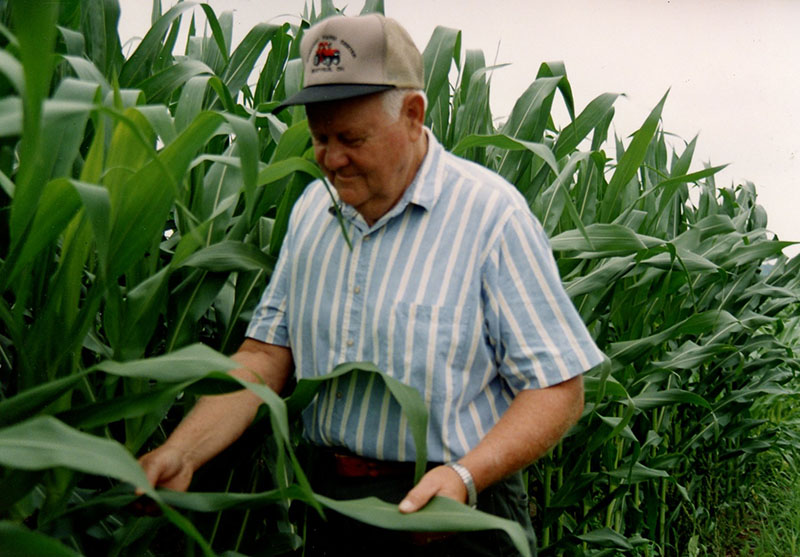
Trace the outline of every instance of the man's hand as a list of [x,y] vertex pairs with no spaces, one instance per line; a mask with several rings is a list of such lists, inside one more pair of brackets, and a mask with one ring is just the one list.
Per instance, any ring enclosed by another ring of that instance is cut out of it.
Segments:
[[452,468],[445,466],[438,466],[425,474],[420,481],[406,496],[399,506],[400,512],[405,513],[415,512],[423,507],[436,495],[447,497],[465,503],[468,495],[466,487],[460,476]]
[[[144,470],[148,481],[152,487],[162,487],[178,491],[186,491],[191,483],[192,476],[196,468],[184,452],[167,445],[163,445],[140,457],[138,461]],[[159,516],[161,511],[153,500],[141,497],[145,493],[141,488],[137,488],[136,495],[141,496],[129,505],[130,511],[137,516]]]
[[[230,393],[203,397],[170,436],[164,445],[142,456],[139,460],[151,485],[185,492],[190,485],[193,473],[205,463],[233,443],[251,423],[262,400],[248,390],[238,390]],[[246,339],[232,359],[243,366],[231,371],[231,375],[245,380],[262,382],[277,392],[281,391],[293,368],[293,358],[289,348],[264,343],[253,339]]]
[[154,487],[162,487],[178,491],[186,491],[190,484],[195,468],[185,453],[167,445],[163,445],[139,458],[139,462],[146,474],[149,483]]

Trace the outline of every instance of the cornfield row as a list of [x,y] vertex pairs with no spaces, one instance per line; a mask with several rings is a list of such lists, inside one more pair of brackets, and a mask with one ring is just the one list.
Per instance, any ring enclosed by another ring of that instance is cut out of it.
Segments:
[[[301,547],[303,532],[298,500],[313,510],[328,508],[393,528],[447,530],[498,527],[517,537],[514,526],[441,501],[410,517],[374,501],[337,502],[314,495],[306,480],[296,442],[296,412],[310,400],[320,383],[301,382],[287,400],[258,385],[245,384],[266,401],[252,432],[200,474],[189,495],[150,490],[133,456],[162,441],[198,395],[243,387],[225,374],[253,307],[270,276],[295,199],[319,172],[314,164],[304,112],[297,107],[275,116],[269,111],[302,84],[297,41],[308,24],[337,11],[329,0],[304,15],[303,26],[258,24],[232,49],[232,14],[215,14],[209,6],[181,2],[162,15],[157,0],[151,29],[127,59],[119,46],[117,0],[42,2],[0,1],[0,466],[0,553],[142,555],[190,551],[281,554]],[[788,384],[800,368],[796,353],[800,258],[787,260],[780,251],[790,243],[772,238],[752,184],[719,189],[713,180],[720,167],[692,168],[695,140],[671,148],[660,120],[665,95],[631,138],[608,137],[617,95],[603,93],[577,112],[564,65],[545,62],[502,126],[495,128],[489,106],[491,70],[480,51],[462,50],[460,32],[439,26],[423,51],[430,107],[426,122],[446,148],[495,170],[519,187],[550,237],[566,288],[609,361],[588,375],[585,414],[563,443],[528,470],[528,480],[543,555],[700,555],[719,507],[745,497],[754,456],[765,450],[797,451],[800,441],[765,417],[764,402],[794,394]],[[377,370],[343,365],[332,373],[378,373],[402,401],[418,438],[424,438],[425,418],[414,396]],[[133,486],[142,486],[163,510],[159,518],[133,514]],[[564,103],[571,121],[559,129],[551,115],[554,102]],[[211,32],[198,36],[193,15],[202,9]],[[372,0],[363,11],[383,11],[383,2]],[[189,18],[186,46],[176,43]]]

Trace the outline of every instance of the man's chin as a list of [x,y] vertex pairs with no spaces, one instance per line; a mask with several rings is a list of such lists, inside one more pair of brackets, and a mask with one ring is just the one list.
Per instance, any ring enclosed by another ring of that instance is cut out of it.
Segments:
[[337,188],[341,187],[344,188],[352,188],[358,185],[361,181],[361,177],[356,175],[357,176],[347,176],[335,175],[331,181]]
[[363,190],[360,186],[357,179],[340,179],[338,178],[332,182],[341,200],[349,204],[353,204],[351,203],[363,195]]

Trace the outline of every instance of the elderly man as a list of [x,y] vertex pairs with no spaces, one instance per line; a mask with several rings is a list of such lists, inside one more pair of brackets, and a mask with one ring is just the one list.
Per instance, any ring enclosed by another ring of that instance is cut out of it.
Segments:
[[[296,203],[276,269],[249,326],[247,338],[233,358],[243,365],[234,375],[261,380],[280,393],[293,370],[298,378],[323,375],[344,361],[372,361],[387,374],[418,389],[429,411],[428,472],[412,487],[414,445],[399,407],[379,380],[359,374],[330,382],[304,413],[305,436],[316,449],[314,488],[342,499],[374,494],[398,503],[401,513],[415,512],[439,494],[518,521],[530,532],[531,546],[536,551],[520,471],[547,451],[579,417],[584,403],[581,374],[601,362],[602,357],[564,291],[544,233],[515,188],[490,171],[446,153],[423,123],[426,109],[421,55],[406,31],[390,18],[371,16],[327,18],[307,31],[301,45],[306,87],[279,107],[305,104],[316,160],[334,189],[353,249],[346,244],[324,183],[312,183]],[[260,401],[248,392],[203,398],[162,447],[140,458],[152,484],[186,490],[195,470],[239,437],[254,417]],[[422,539],[346,524],[334,516],[333,527],[315,524],[309,544],[318,554],[513,554],[510,544],[497,533],[459,534],[413,546]]]

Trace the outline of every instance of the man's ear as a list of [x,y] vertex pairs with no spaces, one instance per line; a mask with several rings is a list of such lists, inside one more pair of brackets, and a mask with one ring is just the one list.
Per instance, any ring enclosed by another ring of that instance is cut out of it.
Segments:
[[421,94],[417,93],[413,93],[406,96],[403,103],[402,114],[408,127],[412,140],[416,140],[423,133],[423,129],[425,117],[425,101]]

